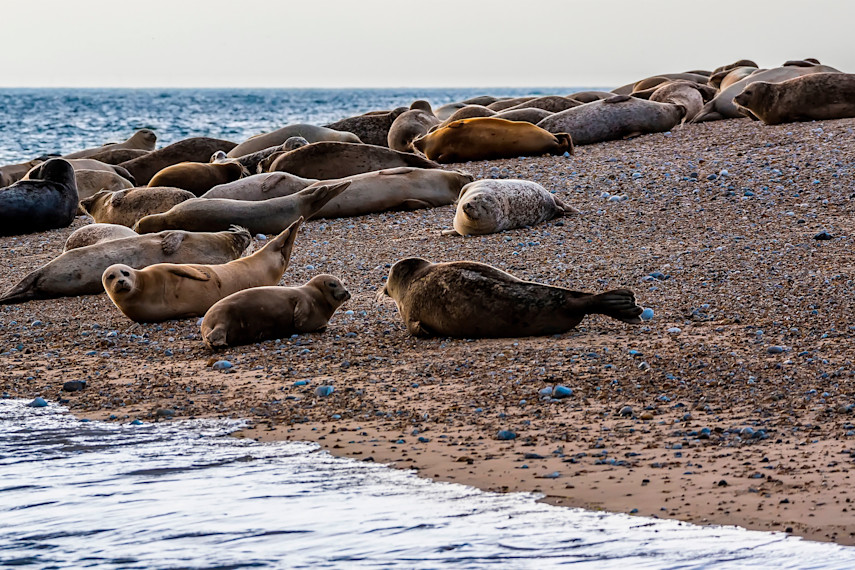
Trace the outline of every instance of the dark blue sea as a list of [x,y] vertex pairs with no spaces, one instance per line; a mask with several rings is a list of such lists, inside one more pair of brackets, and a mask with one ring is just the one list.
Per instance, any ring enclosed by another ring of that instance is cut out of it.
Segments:
[[[855,568],[855,549],[832,544],[814,543],[781,534],[748,531],[732,527],[700,527],[677,522],[553,507],[537,503],[535,494],[490,494],[460,485],[430,482],[410,473],[356,461],[334,458],[311,444],[287,443],[265,444],[228,437],[240,423],[198,421],[135,425],[78,421],[57,404],[35,409],[18,400],[0,400],[0,567],[51,568],[229,569],[236,568],[548,568],[562,566],[590,568]],[[587,88],[542,89],[224,90],[166,90],[0,89],[0,164],[22,161],[46,153],[64,153],[125,138],[143,126],[157,131],[159,147],[189,136],[209,136],[236,141],[295,122],[323,124],[367,111],[393,108],[423,97],[436,106],[478,95],[564,94]]]

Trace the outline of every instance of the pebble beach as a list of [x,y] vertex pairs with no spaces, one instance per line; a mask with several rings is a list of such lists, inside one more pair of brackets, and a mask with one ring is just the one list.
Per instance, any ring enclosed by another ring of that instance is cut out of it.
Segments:
[[[453,218],[453,207],[307,222],[301,229],[283,285],[301,285],[320,272],[338,276],[353,295],[323,332],[212,353],[203,346],[196,318],[144,326],[126,319],[105,295],[34,301],[0,308],[0,389],[5,397],[58,399],[79,417],[121,422],[200,418],[248,418],[253,424],[239,437],[314,441],[335,454],[419,471],[421,476],[499,491],[536,491],[550,504],[791,533],[813,539],[855,545],[850,471],[855,461],[855,186],[855,119],[766,126],[746,118],[680,126],[670,132],[581,147],[571,156],[548,156],[447,165],[482,178],[509,177],[536,181],[582,212],[536,226],[482,237],[440,237]],[[595,293],[626,286],[654,316],[634,327],[600,316],[587,317],[575,331],[548,337],[486,340],[418,339],[409,336],[391,300],[376,299],[391,263],[413,255],[436,261],[473,260],[491,264],[524,279]],[[92,220],[80,216],[70,228],[0,239],[0,287],[4,290],[61,253],[68,234]],[[69,381],[86,381],[84,390],[62,391]]]

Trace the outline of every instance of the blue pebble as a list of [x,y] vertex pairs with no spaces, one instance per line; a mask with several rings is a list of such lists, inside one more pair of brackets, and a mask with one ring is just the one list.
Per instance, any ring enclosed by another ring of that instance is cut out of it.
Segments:
[[130,421],[130,425],[143,425],[143,423],[141,420],[137,419],[136,419],[131,422]]
[[34,320],[31,324],[31,326],[35,327],[38,326],[42,326],[43,324],[44,323],[40,320]]
[[111,414],[108,419],[113,420],[117,419],[119,417],[114,414]]
[[418,441],[422,443],[426,443],[430,441],[430,439],[426,437],[422,436],[421,435],[418,439]]
[[556,385],[552,392],[552,396],[557,399],[565,398],[573,395],[573,390],[565,386],[561,385]]
[[30,407],[47,407],[48,405],[47,401],[43,398],[41,397],[37,397],[27,405]]
[[304,268],[306,268],[306,270],[311,271],[315,270],[315,267],[312,265],[308,265]]
[[334,386],[324,385],[322,386],[318,386],[315,390],[315,394],[320,397],[326,397],[330,395],[334,392]]
[[509,430],[500,430],[497,434],[497,439],[502,440],[512,440],[516,438],[517,434]]
[[341,419],[341,415],[339,414],[334,414],[330,417],[333,419],[337,419],[335,420]]
[[784,352],[785,352],[785,348],[781,346],[771,346],[767,348],[767,353],[772,354],[780,354]]
[[551,396],[553,391],[553,387],[545,387],[539,391],[539,394],[543,396]]
[[201,317],[197,319],[196,326],[201,326],[203,322],[204,318],[205,317]]
[[645,308],[642,313],[641,312],[640,318],[645,321],[648,321],[652,319],[654,315],[654,311],[653,310],[649,308]]
[[168,349],[164,351],[164,355],[167,356],[173,356],[173,354],[172,350]]
[[258,234],[254,237],[258,240],[261,241],[265,241],[267,240],[267,236],[264,234]]
[[310,382],[306,380],[297,380],[299,381],[295,381],[293,385],[296,386],[304,386],[308,384]]
[[230,369],[234,366],[230,361],[224,360],[220,360],[215,362],[211,367],[215,370],[226,370]]
[[717,179],[719,177],[715,174],[710,174],[705,178],[708,180],[712,181]]

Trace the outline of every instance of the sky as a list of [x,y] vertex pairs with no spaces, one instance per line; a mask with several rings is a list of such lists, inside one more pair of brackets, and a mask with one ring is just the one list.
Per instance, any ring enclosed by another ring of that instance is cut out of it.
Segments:
[[131,3],[117,0],[0,0],[0,87],[523,87],[616,86],[661,73],[713,68],[747,57],[768,68],[790,59],[813,57],[842,71],[855,72],[855,43],[852,33],[855,3],[848,0],[709,0],[702,2],[667,0],[495,0],[491,2],[463,0],[265,0],[137,0]]

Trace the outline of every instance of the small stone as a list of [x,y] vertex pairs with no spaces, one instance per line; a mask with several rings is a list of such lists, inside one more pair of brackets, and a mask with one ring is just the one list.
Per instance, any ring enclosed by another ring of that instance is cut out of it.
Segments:
[[717,484],[717,486],[721,487],[725,487],[729,485],[728,484],[726,481],[727,480],[721,479]]
[[786,349],[784,347],[775,345],[777,346],[769,346],[767,349],[767,353],[772,354],[779,354],[784,353]]
[[130,425],[143,425],[143,423],[141,420],[137,419],[134,420],[130,422]]
[[267,236],[264,234],[258,233],[260,234],[256,234],[255,239],[259,241],[265,241],[267,240]]
[[48,405],[47,401],[42,397],[36,397],[35,399],[28,404],[26,404],[30,407],[47,407]]
[[512,440],[516,438],[517,434],[512,431],[508,430],[500,430],[497,434],[497,439],[503,441]]
[[86,385],[86,381],[69,381],[64,383],[62,387],[62,391],[71,392],[79,391],[85,389]]
[[562,385],[557,385],[552,391],[553,398],[560,399],[572,396],[573,392],[572,389]]
[[175,411],[170,409],[159,409],[155,411],[155,416],[159,418],[165,418],[167,419],[175,417]]
[[632,416],[633,414],[633,408],[628,405],[624,405],[619,411],[619,415],[623,417]]
[[644,321],[648,321],[652,319],[654,315],[654,311],[653,310],[649,308],[645,308],[640,315],[640,318]]
[[293,386],[304,386],[308,384],[310,382],[307,380],[299,380],[294,382]]
[[330,395],[334,392],[334,387],[327,385],[323,385],[317,387],[314,392],[317,396],[322,397],[326,397]]
[[680,328],[678,327],[672,327],[668,329],[667,328],[667,332],[673,334],[678,334],[682,332]]
[[224,360],[218,360],[211,366],[215,370],[226,370],[230,369],[234,366],[230,361]]
[[815,241],[816,240],[829,240],[833,239],[833,237],[829,232],[825,231],[822,231],[818,233],[814,236]]
[[646,411],[641,414],[640,419],[645,420],[651,420],[655,417],[653,413],[649,411]]

